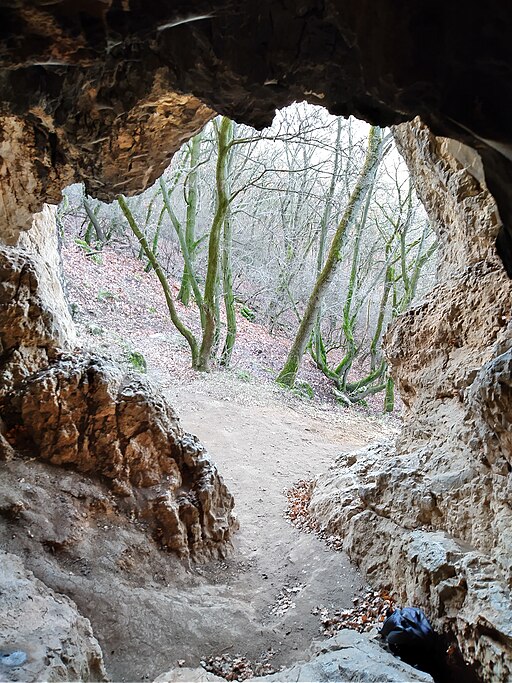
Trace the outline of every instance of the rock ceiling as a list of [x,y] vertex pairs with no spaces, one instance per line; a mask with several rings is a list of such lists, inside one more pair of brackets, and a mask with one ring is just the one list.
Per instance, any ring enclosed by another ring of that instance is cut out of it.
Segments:
[[129,194],[142,190],[162,172],[176,148],[205,124],[215,110],[260,128],[270,123],[275,109],[298,99],[324,105],[334,114],[351,114],[385,126],[420,115],[436,134],[457,138],[477,148],[482,155],[488,185],[497,200],[504,226],[498,239],[500,253],[511,271],[512,265],[511,129],[512,111],[512,16],[506,4],[495,0],[486,3],[466,2],[462,12],[459,3],[422,0],[405,4],[387,0],[374,4],[360,0],[243,0],[196,0],[192,14],[189,1],[163,3],[159,0],[39,0],[29,3],[19,0],[3,1],[1,10],[0,85],[4,134],[0,144],[4,230],[6,237],[29,224],[29,213],[40,208],[42,200],[57,201],[62,186],[77,179],[86,182],[90,194],[108,200],[120,192]]

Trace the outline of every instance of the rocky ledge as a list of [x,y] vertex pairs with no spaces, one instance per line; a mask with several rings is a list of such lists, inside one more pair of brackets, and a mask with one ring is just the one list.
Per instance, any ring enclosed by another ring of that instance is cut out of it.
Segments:
[[469,488],[479,489],[481,482],[476,471],[470,479],[467,472],[427,474],[425,454],[406,455],[398,453],[394,443],[381,443],[339,456],[328,472],[319,478],[311,500],[311,512],[324,530],[343,539],[343,548],[361,568],[373,585],[389,589],[400,603],[423,607],[437,631],[455,635],[460,649],[466,661],[477,665],[485,681],[496,683],[506,683],[512,679],[512,606],[509,586],[505,575],[486,553],[439,528],[434,521],[439,513],[435,500],[450,494],[455,507],[456,488],[467,477],[457,500],[462,510]]

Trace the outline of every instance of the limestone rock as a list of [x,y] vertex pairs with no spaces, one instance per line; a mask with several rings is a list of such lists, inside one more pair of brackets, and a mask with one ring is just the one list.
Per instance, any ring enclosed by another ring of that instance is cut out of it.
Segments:
[[[381,443],[339,456],[331,468],[318,479],[311,501],[311,512],[328,532],[343,538],[343,548],[359,565],[372,583],[388,588],[402,604],[422,606],[437,630],[456,634],[461,649],[467,660],[479,663],[486,680],[507,682],[512,674],[512,603],[506,575],[486,555],[442,530],[432,522],[438,514],[436,499],[429,486],[429,474],[416,455],[398,454],[394,443]],[[453,489],[464,475],[455,473],[444,481],[448,491],[455,495]],[[468,492],[464,488],[459,503],[462,509],[459,514],[467,515],[463,497]],[[481,631],[486,631],[486,641],[481,638]]]
[[57,354],[60,349],[71,349],[76,342],[75,330],[69,312],[60,277],[60,256],[58,250],[55,217],[55,207],[46,206],[41,213],[34,217],[32,230],[15,249],[0,245],[0,396],[11,390],[16,383],[47,365]]
[[[274,674],[248,679],[254,681],[278,681],[282,682],[293,681],[352,681],[362,683],[383,683],[387,682],[400,683],[433,682],[431,676],[415,669],[395,657],[382,646],[376,636],[371,636],[350,630],[343,630],[328,640],[315,642],[311,649],[311,658]],[[180,681],[224,681],[203,669],[176,669],[158,677],[154,683],[172,683]]]
[[11,554],[0,551],[0,632],[2,636],[2,655],[19,652],[20,666],[3,664],[0,657],[0,678],[4,681],[21,681],[30,682],[43,680],[50,682],[75,680],[86,681],[107,681],[101,649],[93,634],[89,620],[80,615],[75,604],[65,596],[54,592],[25,569],[20,559]]
[[310,506],[322,525],[343,538],[343,546],[374,582],[392,589],[403,603],[422,606],[437,628],[454,633],[466,660],[477,665],[485,681],[504,683],[512,678],[512,603],[510,592],[512,577],[512,510],[510,506],[512,458],[509,421],[512,415],[511,364],[512,327],[510,320],[511,285],[492,245],[500,224],[493,200],[483,182],[478,158],[472,150],[434,136],[419,120],[396,128],[395,134],[440,241],[440,265],[436,289],[397,320],[386,335],[386,351],[405,406],[404,427],[396,444],[382,444],[340,456],[330,471],[319,479]]
[[21,234],[16,246],[25,250],[36,265],[38,278],[38,296],[42,299],[42,304],[49,312],[48,318],[52,320],[53,329],[52,335],[58,348],[65,349],[73,348],[77,341],[76,329],[70,313],[66,292],[66,285],[64,277],[61,253],[61,242],[62,238],[57,223],[57,207],[45,204],[41,212],[33,216],[31,230]]
[[130,514],[147,517],[152,533],[164,547],[183,557],[201,558],[225,552],[236,524],[232,511],[233,500],[202,445],[192,436],[184,433],[173,410],[153,386],[141,376],[126,376],[117,368],[99,358],[66,353],[75,345],[75,334],[62,287],[54,208],[47,207],[35,218],[32,230],[20,238],[20,247],[0,247],[0,413],[2,417],[0,440],[0,459],[12,459],[15,448],[27,449],[41,459],[59,466],[73,467],[78,471],[107,481]]
[[234,502],[215,466],[209,459],[204,448],[194,436],[184,433],[173,410],[145,377],[138,375],[125,375],[117,368],[96,357],[79,355],[62,358],[30,378],[5,397],[2,408],[7,431],[11,436],[13,446],[35,452],[38,458],[56,465],[70,467],[108,482],[127,508],[148,521],[154,535],[164,547],[183,557],[203,558],[210,555],[223,554],[229,546],[231,533],[237,526],[232,511]]

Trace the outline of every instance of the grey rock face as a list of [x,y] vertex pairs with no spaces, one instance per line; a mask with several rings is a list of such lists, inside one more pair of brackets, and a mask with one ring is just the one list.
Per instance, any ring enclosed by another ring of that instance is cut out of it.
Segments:
[[453,632],[466,659],[477,664],[485,681],[506,683],[512,676],[512,602],[510,592],[512,578],[511,441],[512,394],[510,387],[512,328],[509,323],[512,286],[492,246],[500,223],[493,201],[484,185],[475,153],[451,141],[436,138],[419,120],[399,127],[394,133],[440,240],[440,265],[436,289],[395,322],[386,337],[387,354],[405,406],[404,427],[397,444],[381,444],[339,457],[329,472],[318,480],[311,507],[323,526],[344,538],[344,548],[374,582],[392,588],[403,603],[423,606],[437,628]]
[[93,635],[89,620],[80,615],[75,604],[67,597],[54,592],[25,569],[21,560],[14,555],[0,551],[0,625],[1,641],[0,680],[30,682],[43,680],[51,682],[75,680],[88,681],[108,681],[99,644]]
[[59,276],[60,270],[60,258],[57,247],[57,233],[55,219],[55,207],[46,206],[42,212],[34,217],[31,231],[21,239],[18,247],[12,248],[0,245],[0,397],[6,393],[22,379],[47,366],[59,350],[72,348],[76,342],[76,336]]
[[[254,681],[307,682],[340,682],[351,681],[359,683],[433,683],[431,676],[411,667],[392,655],[381,646],[377,638],[347,630],[342,630],[334,637],[322,642],[313,643],[310,659],[274,674],[248,679]],[[176,669],[158,677],[154,683],[163,683],[220,681],[224,680],[202,669]]]

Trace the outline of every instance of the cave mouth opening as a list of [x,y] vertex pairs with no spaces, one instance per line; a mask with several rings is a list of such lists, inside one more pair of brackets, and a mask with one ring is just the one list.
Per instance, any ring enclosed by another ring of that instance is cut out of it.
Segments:
[[[171,165],[151,187],[133,199],[121,197],[108,205],[88,197],[82,185],[67,188],[56,215],[67,253],[76,255],[66,266],[72,313],[90,347],[113,351],[136,369],[146,370],[147,359],[163,372],[172,364],[161,343],[157,349],[147,348],[148,339],[163,341],[188,378],[191,370],[234,368],[240,378],[279,382],[299,394],[335,405],[358,406],[390,412],[400,407],[381,345],[388,324],[434,286],[437,240],[416,193],[406,165],[395,148],[391,133],[352,118],[333,117],[324,108],[302,103],[278,111],[272,126],[260,132],[218,116],[177,152]],[[115,253],[140,260],[140,271],[132,283],[115,281],[121,262],[106,264],[101,275],[101,264]],[[104,338],[104,321],[94,324],[94,308],[102,320],[105,308],[115,337]],[[81,268],[77,255],[85,256],[80,262],[91,267],[84,287],[73,283]],[[146,323],[133,330],[129,319],[130,305],[137,317],[146,309]],[[153,283],[144,302],[141,277]],[[94,291],[92,268],[99,275]],[[305,331],[299,329],[307,316],[310,320]]]
[[[505,683],[512,677],[510,494],[511,351],[510,286],[494,250],[497,232],[501,256],[510,272],[511,179],[510,152],[510,14],[502,3],[487,3],[466,12],[433,3],[380,3],[377,14],[359,3],[243,3],[214,0],[196,22],[185,21],[184,6],[149,2],[144,11],[130,3],[83,3],[75,13],[70,3],[41,3],[30,9],[15,1],[5,12],[10,33],[2,55],[2,234],[12,245],[45,199],[57,203],[62,185],[85,178],[96,197],[112,199],[111,191],[133,193],[156,177],[180,142],[194,134],[213,115],[207,105],[261,126],[277,106],[303,96],[326,104],[331,111],[362,114],[366,119],[391,125],[422,116],[399,130],[398,139],[439,240],[437,282],[422,304],[398,316],[387,338],[387,356],[406,408],[398,444],[348,454],[317,488],[316,514],[343,539],[343,547],[375,586],[384,581],[400,590],[401,599],[424,606],[439,629],[453,633],[467,661],[473,662],[485,679]],[[75,442],[92,457],[80,466],[113,477],[128,452],[134,479],[117,475],[115,495],[122,500],[163,474],[144,466],[144,439],[160,444],[154,454],[168,481],[178,482],[183,473],[157,454],[169,450],[198,467],[196,481],[206,481],[220,507],[210,515],[230,527],[229,498],[212,469],[208,478],[200,445],[182,434],[162,402],[150,400],[142,372],[135,385],[73,353],[73,325],[52,274],[58,271],[57,260],[48,269],[42,240],[30,265],[24,254],[2,251],[1,327],[2,414],[19,418],[15,432],[1,430],[2,479],[1,532],[13,574],[29,569],[56,591],[71,596],[80,610],[91,614],[95,634],[112,647],[104,652],[110,666],[116,652],[125,669],[114,670],[119,677],[148,676],[147,662],[164,671],[163,651],[174,662],[181,654],[169,648],[168,628],[197,625],[184,610],[182,595],[162,592],[182,575],[177,565],[172,578],[158,553],[146,556],[142,529],[118,516],[108,491],[72,477]],[[138,500],[158,540],[181,550],[199,538],[196,513],[199,495],[174,497],[169,486],[150,511]],[[64,668],[77,660],[85,668],[69,672],[72,680],[101,662],[101,653],[75,606],[66,604],[80,634],[58,631]],[[50,451],[58,434],[69,470],[58,483],[43,463],[17,458],[12,446],[22,436]],[[242,632],[252,632],[233,617],[248,609],[217,611],[209,651],[229,639],[231,622]],[[102,601],[91,606],[89,579],[95,561],[102,590]],[[23,608],[11,622],[56,624],[45,617],[29,619]],[[56,660],[55,649],[40,651],[40,632],[31,641],[43,660]],[[63,391],[70,386],[88,400],[62,402]],[[126,620],[139,636],[135,648],[126,647]],[[209,521],[203,527],[216,542],[224,528]],[[43,216],[26,237],[33,243],[46,220]],[[268,413],[246,418],[263,427],[271,419]],[[50,591],[38,584],[36,595],[44,590],[45,606],[55,606]],[[148,429],[130,432],[134,413]],[[194,605],[208,605],[209,597],[197,592]],[[66,418],[61,430],[53,429],[55,415]],[[289,433],[290,444],[300,453],[305,449]],[[286,567],[285,557],[276,554],[272,563]],[[32,552],[45,540],[47,555]],[[273,463],[267,467],[278,484],[279,475]],[[92,536],[80,535],[85,519]],[[9,588],[0,598],[20,596]],[[255,502],[267,506],[264,490]],[[239,567],[243,581],[252,568]],[[79,405],[95,412],[93,422]],[[147,640],[146,624],[156,624]],[[105,677],[98,667],[90,678]],[[94,436],[113,435],[114,443]],[[53,644],[56,630],[45,632]],[[79,643],[70,657],[69,643]],[[272,610],[262,602],[264,617]],[[190,591],[189,576],[181,585]]]
[[[179,619],[196,629],[185,660],[191,665],[251,632],[254,637],[244,656],[261,673],[290,665],[320,632],[330,636],[348,620],[338,614],[370,610],[368,586],[329,532],[330,546],[314,534],[314,518],[305,514],[314,478],[333,461],[341,448],[352,450],[376,435],[394,436],[399,419],[381,419],[385,395],[389,413],[394,406],[381,345],[384,328],[430,285],[436,242],[402,160],[392,147],[389,133],[358,121],[335,118],[319,107],[301,104],[279,112],[273,127],[259,132],[219,116],[177,153],[169,170],[143,194],[107,205],[86,195],[83,186],[68,186],[58,208],[46,206],[20,243],[44,265],[33,277],[43,291],[27,291],[47,317],[42,357],[27,362],[28,383],[22,403],[8,394],[8,444],[30,456],[39,449],[35,490],[23,493],[10,523],[25,528],[27,511],[49,494],[55,501],[48,524],[32,512],[27,547],[31,554],[30,569],[50,587],[71,597],[92,623],[109,670],[119,677],[156,675],[182,656],[183,638],[177,638],[170,656],[162,625],[172,632],[176,616],[164,613],[167,600],[177,601],[185,588],[202,607],[195,612],[182,602]],[[322,269],[336,249],[339,254],[315,329],[324,365],[306,348],[298,377],[288,389],[275,382]],[[236,527],[230,508],[232,499],[214,469],[208,483],[220,501],[203,503],[202,473],[195,472],[205,453],[153,396],[152,379],[162,385],[172,405],[177,406],[186,428],[198,435],[213,452],[238,507],[241,530],[232,536],[236,552],[224,558],[224,545]],[[209,374],[191,367],[191,351],[183,326],[201,341],[214,230],[219,240],[214,298],[215,340]],[[160,449],[170,448],[153,421],[167,428],[177,473],[161,460]],[[25,479],[31,467],[13,458],[7,482]],[[91,575],[110,596],[106,612],[88,586]],[[186,569],[161,548],[209,563]],[[202,505],[218,505],[218,524],[200,520]],[[151,622],[151,642],[160,643],[159,656],[137,640]],[[228,362],[225,353],[232,313],[237,334]],[[150,576],[142,608],[137,598],[126,600]],[[180,321],[177,326],[169,319],[169,296]],[[171,494],[154,496],[162,481],[170,485]],[[18,541],[8,538],[5,528],[7,550],[15,551]],[[332,616],[334,625],[329,632],[321,623]],[[388,598],[379,597],[379,620]],[[47,461],[65,472],[61,481]],[[218,615],[224,610],[230,615],[232,626]],[[219,206],[229,204],[219,220]],[[65,274],[59,283],[60,260]]]

